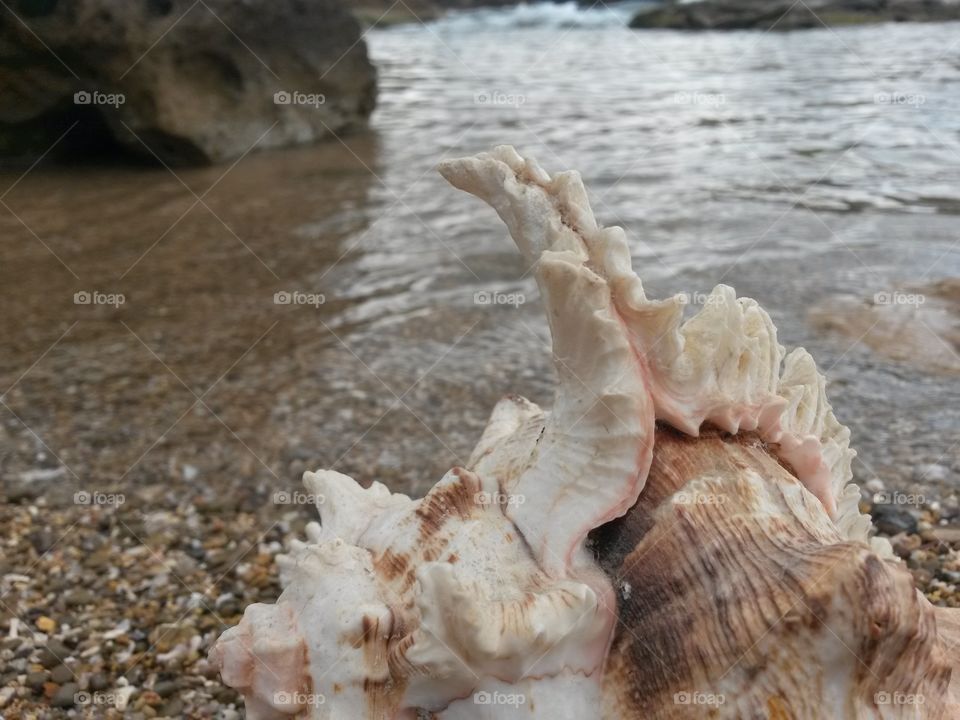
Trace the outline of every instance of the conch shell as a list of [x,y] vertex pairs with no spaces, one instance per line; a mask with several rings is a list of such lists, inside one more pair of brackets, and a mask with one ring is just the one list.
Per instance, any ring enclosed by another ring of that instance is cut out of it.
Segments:
[[934,607],[918,592],[886,541],[869,537],[870,519],[858,511],[859,491],[852,481],[849,431],[837,421],[824,394],[824,378],[802,348],[785,356],[769,316],[757,303],[718,285],[699,312],[684,322],[684,296],[650,301],[634,272],[623,230],[598,226],[577,172],[551,175],[509,147],[441,165],[440,171],[452,184],[482,198],[499,213],[535,274],[549,320],[559,385],[549,414],[519,396],[499,402],[466,468],[453,468],[422,500],[412,500],[375,482],[367,489],[335,471],[305,473],[306,488],[320,498],[321,524],[310,523],[307,538],[279,560],[284,591],[275,605],[252,604],[240,624],[224,633],[210,654],[226,683],[244,693],[249,720],[296,717],[335,720],[496,719],[517,717],[582,720],[709,718],[960,718],[954,641],[960,640],[958,612]]

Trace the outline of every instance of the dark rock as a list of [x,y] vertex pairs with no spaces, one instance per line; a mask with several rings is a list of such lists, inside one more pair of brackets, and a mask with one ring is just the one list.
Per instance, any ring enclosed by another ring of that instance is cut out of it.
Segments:
[[[353,12],[363,26],[381,28],[401,24],[433,20],[441,16],[443,12],[438,3],[428,0],[411,0],[399,3],[388,0],[352,0],[351,4]],[[505,4],[512,3],[516,0],[506,0]],[[454,4],[444,2],[444,6]]]
[[640,12],[630,23],[631,28],[644,29],[722,30],[752,29],[782,31],[800,29],[811,29],[880,22],[937,21],[960,19],[960,5],[946,0],[812,0],[806,3],[798,3],[782,0],[699,0],[689,3],[673,2]]
[[28,540],[31,544],[36,552],[41,555],[45,553],[54,546],[58,539],[56,535],[47,528],[43,528],[32,532],[28,534]]
[[59,708],[70,708],[74,706],[75,702],[75,696],[79,690],[77,683],[68,683],[63,685],[56,691],[51,700],[51,706]]
[[61,665],[66,658],[70,655],[70,651],[60,641],[54,640],[50,640],[44,648],[40,652],[38,661],[44,667],[49,669]]
[[894,536],[900,533],[915,534],[917,530],[917,519],[908,511],[892,505],[874,505],[871,511],[874,525],[882,535]]
[[162,681],[155,684],[154,691],[162,698],[167,698],[174,694],[180,687],[180,683],[176,681]]
[[182,716],[184,705],[182,701],[178,699],[173,699],[164,704],[159,711],[160,716],[165,717],[178,718]]
[[109,680],[105,674],[97,672],[91,675],[89,682],[89,689],[92,691],[104,691],[110,684]]
[[119,2],[115,0],[79,0],[51,4],[43,13],[8,12],[0,13],[0,156],[36,157],[71,127],[57,147],[57,151],[124,149],[171,164],[190,164],[220,161],[246,153],[255,143],[262,148],[304,143],[363,124],[375,105],[376,79],[357,21],[341,0],[294,0],[290,2],[211,0],[197,4],[189,0],[153,0],[149,2]]
[[4,490],[4,494],[8,503],[15,504],[24,504],[29,503],[36,499],[43,494],[43,487],[38,483],[11,480],[8,485]]
[[75,588],[66,597],[66,601],[69,606],[80,606],[89,604],[95,602],[95,599],[92,593],[88,590],[84,588]]
[[70,682],[74,679],[74,675],[68,667],[64,665],[59,665],[52,670],[50,676],[52,681],[60,685]]
[[47,672],[31,672],[26,675],[25,681],[25,685],[29,688],[35,691],[39,691],[43,689],[43,685],[47,680]]

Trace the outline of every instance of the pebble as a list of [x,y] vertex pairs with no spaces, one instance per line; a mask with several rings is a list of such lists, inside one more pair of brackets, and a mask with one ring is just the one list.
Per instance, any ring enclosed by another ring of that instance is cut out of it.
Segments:
[[62,686],[56,691],[51,700],[52,707],[67,708],[73,707],[75,702],[75,696],[79,691],[79,686],[75,683],[67,683]]
[[182,701],[178,699],[173,699],[162,706],[159,713],[164,717],[177,718],[181,717],[184,709],[184,705]]
[[31,672],[27,674],[24,683],[25,685],[33,690],[38,691],[42,689],[44,684],[47,680],[47,672],[37,671],[39,672]]
[[873,517],[873,523],[882,534],[893,536],[903,532],[912,534],[917,532],[917,519],[908,511],[897,507],[885,505],[874,505],[872,509]]
[[47,616],[40,616],[36,621],[36,625],[39,630],[45,633],[51,633],[55,631],[57,626],[55,621],[51,618]]
[[109,681],[103,673],[98,672],[90,676],[89,683],[89,688],[93,691],[101,691],[106,689],[109,685]]
[[960,543],[960,527],[937,527],[930,532],[937,541],[947,543]]
[[60,685],[67,683],[73,680],[74,676],[70,669],[64,665],[59,665],[53,669],[50,676],[52,681]]
[[949,478],[950,472],[949,468],[939,464],[933,463],[919,465],[915,469],[913,477],[915,482],[944,482]]
[[896,554],[903,558],[907,558],[920,547],[922,542],[920,537],[914,534],[908,535],[903,533],[891,538],[891,543]]
[[88,590],[84,588],[79,588],[70,592],[66,597],[66,601],[69,606],[80,606],[90,604],[96,601],[92,593]]
[[168,698],[176,692],[180,688],[180,683],[174,680],[169,681],[162,681],[157,683],[154,687],[154,692],[162,698]]
[[60,642],[56,640],[50,640],[47,644],[40,652],[39,662],[45,668],[50,669],[59,665],[70,655],[70,651]]
[[885,483],[879,478],[872,478],[865,483],[865,488],[869,491],[874,494],[882,492],[885,490]]
[[154,691],[148,690],[142,693],[138,699],[137,706],[141,709],[144,705],[155,706],[160,704],[162,699],[160,695]]

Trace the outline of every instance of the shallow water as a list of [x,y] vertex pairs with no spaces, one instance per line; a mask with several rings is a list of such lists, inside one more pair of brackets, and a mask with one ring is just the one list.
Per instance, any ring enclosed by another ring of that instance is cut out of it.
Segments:
[[[446,186],[433,169],[438,160],[510,142],[551,170],[580,169],[601,222],[624,226],[649,294],[705,293],[721,281],[758,300],[773,314],[783,344],[808,346],[832,382],[832,399],[861,453],[856,474],[905,486],[931,462],[960,472],[960,391],[954,378],[887,361],[864,346],[813,330],[807,310],[841,293],[863,297],[960,273],[960,57],[957,24],[885,26],[781,34],[636,32],[622,26],[628,12],[552,7],[461,14],[435,24],[371,31],[366,38],[380,72],[381,98],[370,132],[308,149],[248,155],[235,165],[179,172],[138,168],[34,169],[3,196],[3,356],[5,476],[64,465],[70,487],[106,487],[118,483],[157,483],[186,474],[247,488],[297,487],[300,470],[321,465],[422,493],[451,464],[464,461],[497,397],[514,391],[548,404],[552,381],[536,288],[492,210]],[[75,291],[124,294],[117,307],[73,304]],[[275,291],[324,294],[319,306],[274,304]],[[520,306],[478,304],[477,292],[523,295]],[[21,174],[7,170],[0,182],[7,189]]]

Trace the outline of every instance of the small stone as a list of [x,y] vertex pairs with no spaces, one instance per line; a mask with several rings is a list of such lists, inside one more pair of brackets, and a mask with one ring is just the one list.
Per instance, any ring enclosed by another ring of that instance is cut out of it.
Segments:
[[38,672],[31,672],[27,674],[24,683],[28,687],[35,691],[38,691],[42,689],[44,684],[47,680],[47,673],[40,671]]
[[40,652],[39,663],[46,668],[51,669],[61,664],[70,655],[70,651],[60,642],[56,640],[50,640],[47,644]]
[[162,681],[157,683],[154,688],[154,692],[162,698],[168,698],[176,692],[179,688],[179,683],[176,681]]
[[74,679],[74,675],[68,667],[64,665],[59,665],[52,670],[50,676],[52,681],[60,685],[70,682]]
[[952,526],[934,528],[931,533],[936,540],[945,543],[960,543],[960,527]]
[[947,582],[953,585],[960,585],[960,572],[947,570],[942,570],[940,573],[941,577]]
[[919,465],[915,470],[913,476],[915,482],[945,482],[949,477],[950,473],[949,468],[939,464],[933,463]]
[[50,550],[57,542],[57,536],[48,529],[42,529],[30,533],[27,538],[37,553],[41,555]]
[[873,510],[873,522],[879,532],[885,535],[893,536],[903,532],[909,534],[917,533],[917,519],[908,511],[890,505],[874,505]]
[[72,682],[62,685],[56,692],[51,700],[52,707],[67,708],[73,707],[75,703],[75,697],[79,690],[78,684]]
[[97,672],[90,677],[89,684],[89,688],[94,691],[101,691],[106,689],[109,685],[109,681],[105,674]]
[[146,690],[140,695],[139,702],[142,705],[155,706],[160,704],[162,699],[160,695],[154,691],[150,690]]
[[94,598],[91,592],[84,588],[77,588],[69,593],[66,598],[66,601],[69,606],[78,606],[90,604],[94,602]]
[[901,533],[891,539],[891,543],[895,553],[902,558],[907,559],[911,553],[919,548],[921,544],[921,540],[919,536],[914,534],[909,535]]
[[238,702],[239,698],[236,691],[231,688],[224,687],[217,691],[214,696],[217,701],[224,704],[229,704]]
[[865,483],[865,487],[873,494],[879,493],[885,491],[885,485],[883,481],[879,478],[872,478]]
[[36,626],[40,631],[48,634],[54,632],[57,626],[55,620],[47,616],[40,616],[36,621]]
[[160,709],[161,716],[173,718],[178,718],[182,716],[184,708],[184,703],[180,700],[175,698],[164,704]]

